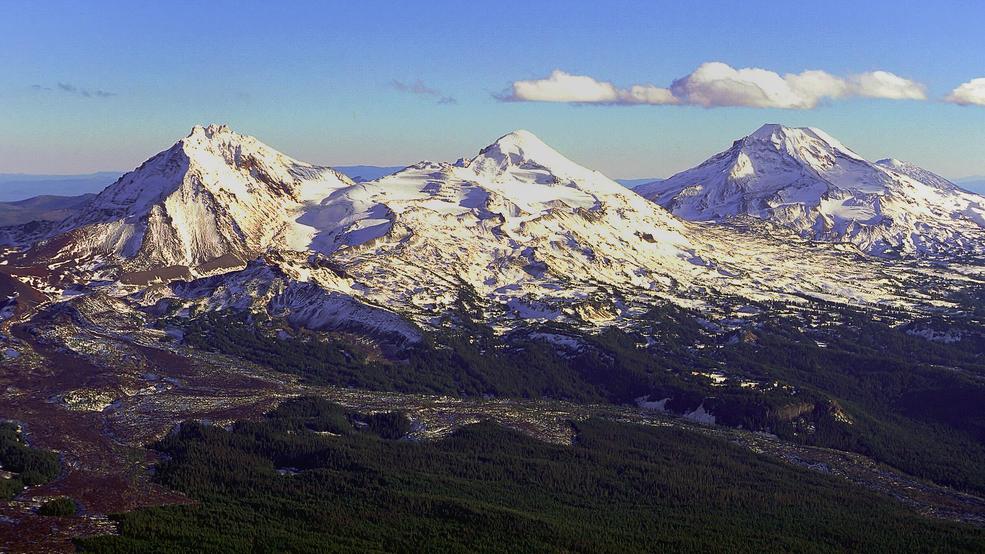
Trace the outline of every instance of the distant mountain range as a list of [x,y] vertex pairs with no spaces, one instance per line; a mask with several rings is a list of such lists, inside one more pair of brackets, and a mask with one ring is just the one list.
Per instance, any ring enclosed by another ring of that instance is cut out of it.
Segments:
[[[597,172],[570,161],[525,130],[506,134],[471,158],[452,163],[423,161],[373,181],[358,183],[334,169],[303,163],[223,126],[195,127],[190,134],[109,186],[70,217],[55,225],[18,229],[7,242],[25,249],[9,259],[12,265],[58,269],[52,280],[85,286],[94,280],[138,287],[180,281],[194,283],[173,288],[176,298],[208,298],[216,306],[274,303],[294,321],[314,328],[356,324],[411,338],[417,333],[392,312],[422,323],[456,308],[458,299],[471,291],[490,304],[490,319],[614,320],[622,308],[592,300],[600,282],[631,294],[645,282],[644,294],[651,294],[699,279],[724,280],[698,253],[706,248],[689,238],[683,224],[666,211]],[[270,290],[275,282],[278,295],[264,298],[257,290]]]
[[[765,300],[829,290],[855,298],[883,299],[893,294],[882,282],[866,282],[869,268],[833,248],[802,249],[794,237],[774,238],[755,232],[746,233],[740,246],[732,231],[690,224],[598,172],[571,161],[527,131],[508,133],[473,156],[454,163],[423,161],[376,180],[359,183],[333,168],[315,166],[286,156],[255,139],[219,125],[200,126],[87,201],[75,204],[73,213],[61,221],[1,228],[0,242],[18,250],[6,257],[9,266],[47,272],[49,291],[114,283],[120,287],[152,287],[156,296],[167,295],[184,302],[205,303],[213,307],[261,305],[306,326],[357,325],[411,338],[417,334],[404,320],[427,326],[437,317],[459,310],[462,298],[477,295],[486,319],[508,327],[529,319],[593,326],[624,319],[658,298],[675,298],[687,305],[711,291]],[[742,255],[741,248],[751,248],[757,256]],[[824,267],[825,271],[801,271],[811,267]],[[852,278],[860,287],[842,284]]]
[[636,178],[634,179],[613,179],[618,183],[631,189],[641,185],[646,184],[657,183],[663,180],[660,178]]
[[953,182],[965,189],[981,195],[985,195],[985,176],[973,176],[955,180]]
[[23,224],[33,221],[61,221],[71,216],[96,195],[93,194],[84,194],[76,196],[58,196],[46,195],[36,196],[22,200],[10,202],[0,202],[0,227]]
[[[719,220],[741,216],[753,216],[789,227],[802,236],[822,240],[848,240],[869,253],[886,255],[930,253],[984,248],[985,201],[965,190],[985,192],[985,177],[970,177],[953,182],[916,166],[892,158],[870,163],[819,129],[765,125],[754,133],[735,142],[732,148],[691,169],[665,179],[644,178],[615,180],[688,220]],[[137,188],[123,180],[107,188],[119,175],[113,171],[81,175],[44,175],[0,174],[0,203],[0,227],[47,221],[31,230],[2,231],[7,242],[34,241],[35,234],[69,229],[81,222],[72,216],[86,206],[85,220],[90,223],[102,213],[114,216],[120,211],[145,219],[153,214],[140,212],[158,193],[153,185],[169,171],[187,171],[180,161],[170,161],[176,165],[151,170],[162,174],[148,177],[143,165]],[[230,253],[229,240],[240,244],[232,250],[245,255],[263,250],[265,234],[281,232],[269,226],[274,222],[256,219],[256,233],[244,233],[244,228],[227,229],[216,219],[215,228],[198,237],[186,237],[178,242],[207,250],[181,262],[194,265],[215,252]],[[330,173],[342,185],[382,181],[416,167],[357,165],[321,168],[291,160],[277,171],[304,172],[303,178],[318,181]],[[258,211],[268,215],[284,207],[271,196],[268,207],[237,205],[244,199],[234,191],[223,190],[221,194],[194,206],[205,217],[214,219],[217,210],[236,220],[237,214]],[[118,249],[139,248],[125,243],[129,227],[109,229],[105,241],[113,241]],[[248,136],[235,145],[257,147],[258,156],[284,157]],[[214,176],[214,180],[225,184],[239,173]],[[98,191],[100,200],[111,204],[86,207]],[[195,128],[221,135],[226,132],[215,126]],[[259,179],[285,180],[275,175],[259,175]],[[328,194],[340,184],[310,194]],[[244,190],[262,190],[244,182]],[[273,226],[289,229],[287,220]],[[192,135],[179,143],[189,145]],[[173,260],[156,248],[156,254]]]
[[[97,193],[117,179],[124,172],[99,172],[90,174],[68,175],[15,174],[0,174],[0,203],[4,204],[37,196],[75,196],[88,193]],[[347,165],[349,166],[332,166],[335,170],[344,174],[356,182],[370,181],[396,172],[407,166]],[[951,181],[970,191],[985,195],[985,176],[973,176]],[[645,178],[613,179],[618,183],[629,188],[634,188],[641,185],[662,182],[664,178],[651,177]]]
[[[0,228],[0,243],[14,248],[5,263],[49,274],[45,292],[88,286],[152,287],[154,296],[223,307],[257,305],[314,328],[356,324],[409,338],[417,334],[403,319],[425,326],[460,308],[464,297],[480,299],[485,320],[508,326],[530,319],[589,326],[622,320],[661,297],[689,305],[720,294],[766,301],[805,294],[862,301],[907,301],[882,277],[880,265],[861,261],[839,238],[873,237],[855,244],[880,247],[895,239],[899,224],[906,224],[908,245],[948,244],[954,252],[977,245],[972,233],[981,231],[976,197],[933,175],[898,162],[868,163],[819,131],[767,126],[698,168],[634,191],[570,160],[525,130],[505,134],[474,156],[454,163],[423,161],[389,174],[392,168],[348,167],[359,178],[385,173],[376,180],[358,182],[338,170],[301,162],[221,125],[200,126],[90,199],[41,199],[8,206],[8,211],[33,209],[49,222]],[[802,235],[822,223],[832,244],[804,247],[802,238],[780,228],[764,228],[747,216],[789,226]],[[691,224],[687,219],[720,220],[721,226]],[[934,253],[935,249],[897,249],[902,253]]]

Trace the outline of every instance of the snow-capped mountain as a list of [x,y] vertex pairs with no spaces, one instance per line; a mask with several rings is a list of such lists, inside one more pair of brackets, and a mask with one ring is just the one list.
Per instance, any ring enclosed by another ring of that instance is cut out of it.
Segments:
[[[307,205],[295,222],[309,241],[265,255],[261,261],[292,282],[313,283],[330,293],[314,303],[310,294],[286,296],[297,299],[290,312],[310,314],[312,326],[325,327],[354,324],[376,329],[385,318],[378,310],[393,310],[424,326],[439,324],[443,315],[465,303],[486,322],[508,327],[522,320],[545,320],[592,326],[622,321],[649,309],[653,302],[669,300],[685,305],[700,305],[720,293],[762,300],[807,295],[858,302],[892,299],[894,283],[875,266],[861,266],[852,252],[812,248],[787,237],[776,241],[759,232],[744,233],[744,245],[734,245],[734,234],[685,222],[603,175],[572,162],[527,131],[515,131],[498,139],[474,156],[451,163],[423,161],[381,179],[338,188],[321,201]],[[261,272],[255,267],[225,276],[211,294],[194,296],[203,307],[242,306],[262,296]],[[340,299],[353,298],[374,310],[354,310]],[[191,298],[180,283],[173,293],[184,300]]]
[[[485,307],[490,318],[612,321],[624,310],[610,298],[615,289],[646,294],[679,295],[701,276],[716,272],[694,252],[682,221],[597,172],[585,168],[565,158],[527,131],[518,131],[503,136],[474,157],[453,163],[423,161],[381,179],[336,189],[320,202],[307,205],[295,222],[299,236],[312,229],[311,240],[263,257],[265,262],[296,281],[317,283],[324,289],[355,297],[368,305],[396,310],[423,323],[442,314],[469,295]],[[211,297],[202,301],[208,305],[234,305],[256,295],[235,293],[240,287],[223,286],[220,300]],[[229,281],[245,278],[229,275]]]
[[572,162],[528,132],[518,131],[505,135],[472,158],[454,163],[420,162],[388,177],[336,191],[298,221],[321,230],[312,243],[312,248],[344,265],[346,273],[365,283],[387,283],[380,289],[366,288],[366,296],[381,303],[402,305],[419,312],[454,302],[462,286],[467,284],[484,298],[498,299],[517,313],[554,312],[563,308],[526,303],[524,296],[539,297],[545,290],[554,290],[553,297],[567,297],[577,305],[601,285],[625,285],[647,290],[670,287],[672,282],[691,282],[694,274],[708,271],[695,262],[695,252],[684,232],[684,224],[663,210],[600,174]]
[[0,252],[0,271],[52,300],[97,292],[128,299],[149,310],[163,303],[212,310],[257,309],[315,329],[356,328],[413,341],[420,327],[440,326],[461,309],[497,327],[510,328],[528,319],[593,327],[628,321],[660,302],[709,307],[723,297],[754,300],[799,299],[808,296],[848,302],[920,302],[919,294],[900,295],[901,283],[878,263],[864,261],[847,245],[814,245],[792,234],[737,219],[723,226],[690,223],[599,173],[576,164],[525,130],[508,133],[473,156],[453,163],[423,161],[375,181],[355,183],[330,169],[299,162],[221,126],[200,127],[103,191],[76,215],[62,222],[31,247]]
[[[631,232],[648,231],[668,253],[679,254],[689,241],[680,233],[681,223],[661,209],[653,207],[603,175],[575,164],[526,131],[517,131],[502,137],[471,159],[450,163],[424,161],[378,180],[337,190],[298,221],[322,230],[312,244],[315,249],[327,254],[343,246],[356,246],[389,233],[397,226],[415,222],[441,227],[443,220],[451,219],[456,227],[466,227],[507,240],[547,217],[571,214],[587,219],[588,213],[603,217],[608,209],[615,207],[623,217],[626,210],[638,211],[647,220],[634,224]],[[418,229],[425,234],[434,235],[434,230]],[[586,226],[579,221],[578,230]]]
[[802,236],[818,240],[851,242],[868,253],[880,255],[912,255],[985,251],[985,198],[965,191],[939,176],[910,164],[893,160],[870,163],[828,134],[816,128],[790,128],[777,125],[764,125],[754,133],[735,142],[729,150],[718,154],[696,167],[677,174],[662,182],[638,187],[636,191],[664,206],[680,217],[701,221],[718,221],[740,215],[749,215],[790,227]]
[[[198,128],[104,190],[77,214],[60,223],[33,247],[9,255],[10,266],[36,268],[31,278],[51,294],[96,283],[126,296],[140,290],[143,303],[152,305],[166,296],[212,309],[265,303],[273,311],[289,311],[317,328],[344,324],[343,318],[371,328],[388,319],[380,312],[397,312],[423,323],[442,314],[468,295],[488,308],[492,317],[611,322],[624,310],[613,294],[682,296],[704,276],[720,276],[713,264],[699,255],[686,234],[686,223],[601,174],[572,162],[525,130],[506,134],[471,158],[452,163],[424,161],[375,181],[356,183],[329,168],[317,167],[289,158],[254,139],[215,125]],[[353,300],[368,309],[353,309]]]
[[304,248],[308,239],[305,228],[294,223],[306,206],[353,182],[330,168],[318,167],[289,158],[255,139],[235,133],[225,126],[194,127],[190,134],[103,190],[79,213],[60,224],[45,249],[58,248],[57,258],[71,257],[77,259],[97,257],[118,262],[130,272],[152,272],[166,268],[184,268],[192,275],[211,273],[223,267],[240,266],[270,248]]

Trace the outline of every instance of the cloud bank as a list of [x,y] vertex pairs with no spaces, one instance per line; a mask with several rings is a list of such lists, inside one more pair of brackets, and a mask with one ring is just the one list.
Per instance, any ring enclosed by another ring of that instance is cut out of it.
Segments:
[[945,101],[961,105],[974,105],[985,106],[985,78],[976,78],[957,86],[945,99]]
[[100,89],[91,89],[80,87],[70,83],[58,82],[55,88],[44,86],[37,84],[31,86],[32,89],[39,92],[57,90],[63,93],[70,94],[90,98],[94,97],[99,98],[106,98],[116,96],[116,93],[107,91]]
[[457,100],[453,97],[444,95],[438,90],[427,85],[420,80],[418,80],[412,83],[408,83],[395,79],[390,82],[390,87],[400,92],[416,95],[424,96],[428,96],[436,98],[436,103],[443,105],[457,104]]
[[588,76],[570,74],[556,69],[547,78],[513,82],[507,90],[495,96],[502,101],[626,105],[694,105],[708,108],[731,106],[792,109],[810,109],[828,100],[856,97],[926,100],[925,87],[921,84],[886,71],[875,71],[842,77],[818,70],[810,70],[795,74],[781,74],[761,68],[734,68],[722,62],[707,62],[690,74],[675,81],[667,88],[649,84],[636,84],[626,88],[619,88],[610,82],[600,81]]
[[620,89],[610,82],[598,81],[588,76],[573,75],[560,70],[555,70],[545,79],[525,81],[517,81],[512,84],[512,90],[496,96],[500,100],[511,101],[618,104],[673,104],[678,102],[670,90],[652,85],[634,85],[627,89]]

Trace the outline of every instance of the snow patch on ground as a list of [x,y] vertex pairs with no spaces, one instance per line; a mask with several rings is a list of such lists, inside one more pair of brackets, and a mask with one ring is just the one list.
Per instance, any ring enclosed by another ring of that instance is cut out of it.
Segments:
[[950,344],[953,343],[960,342],[963,338],[962,333],[953,330],[943,331],[926,328],[922,328],[918,329],[910,329],[906,331],[909,335],[923,338],[930,341]]
[[682,418],[698,423],[710,425],[714,425],[716,422],[715,416],[706,410],[702,403],[698,408],[690,412],[684,414]]
[[635,402],[637,406],[643,409],[661,412],[667,412],[666,404],[671,400],[670,397],[655,401],[649,400],[649,396],[635,398]]

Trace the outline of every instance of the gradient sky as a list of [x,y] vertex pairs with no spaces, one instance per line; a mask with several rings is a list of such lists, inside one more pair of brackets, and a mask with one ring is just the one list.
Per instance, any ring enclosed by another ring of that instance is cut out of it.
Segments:
[[[941,100],[960,84],[985,75],[985,3],[980,1],[760,2],[592,2],[499,2],[7,2],[0,4],[0,173],[79,173],[102,170],[128,170],[181,137],[196,123],[223,122],[295,157],[315,163],[394,165],[467,156],[512,129],[527,128],[574,160],[617,178],[665,176],[696,164],[766,122],[822,127],[867,158],[898,157],[953,178],[985,174],[985,106],[958,106]],[[768,69],[783,74],[817,68],[840,76],[882,69],[925,84],[928,100],[839,99],[809,110],[681,106],[611,106],[499,101],[494,97],[518,80],[541,79],[557,69],[625,86],[640,82],[666,86],[708,61]]]

